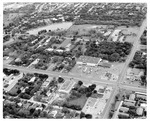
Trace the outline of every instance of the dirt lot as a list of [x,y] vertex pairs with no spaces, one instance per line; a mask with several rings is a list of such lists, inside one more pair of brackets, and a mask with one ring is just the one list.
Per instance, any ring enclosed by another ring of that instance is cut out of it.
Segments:
[[109,26],[105,25],[94,25],[86,24],[88,25],[84,24],[86,25],[74,25],[70,27],[67,31],[67,35],[71,35],[75,32],[78,31],[79,33],[79,35],[84,35],[89,33],[87,32],[91,29],[97,28],[95,27],[102,28],[100,27],[105,28]]
[[13,21],[13,19],[17,18],[17,17],[25,15],[22,13],[11,13],[9,14],[4,14],[3,17],[3,22],[5,26],[6,24],[6,26]]

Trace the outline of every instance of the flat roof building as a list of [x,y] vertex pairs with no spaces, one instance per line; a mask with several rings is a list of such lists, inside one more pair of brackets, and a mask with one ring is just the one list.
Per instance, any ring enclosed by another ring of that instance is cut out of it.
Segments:
[[135,98],[135,94],[130,94],[129,100],[134,100]]
[[103,59],[94,57],[86,56],[80,56],[77,61],[77,64],[85,64],[89,66],[94,66],[98,65],[98,63]]
[[143,108],[139,107],[140,108],[137,108],[136,112],[138,115],[142,115],[143,113]]
[[43,88],[47,88],[51,81],[52,81],[53,77],[51,77],[49,76],[46,80],[46,82],[45,80],[41,87]]
[[75,82],[70,80],[66,80],[63,84],[58,91],[61,92],[65,93],[69,93],[75,84]]

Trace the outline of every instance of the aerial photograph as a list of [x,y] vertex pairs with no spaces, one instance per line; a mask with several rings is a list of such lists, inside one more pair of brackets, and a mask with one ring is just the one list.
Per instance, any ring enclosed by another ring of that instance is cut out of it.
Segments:
[[3,2],[3,73],[3,89],[2,93],[3,99],[2,107],[3,119],[147,119],[147,3],[136,3],[132,2],[128,3],[114,2],[102,2],[97,2]]

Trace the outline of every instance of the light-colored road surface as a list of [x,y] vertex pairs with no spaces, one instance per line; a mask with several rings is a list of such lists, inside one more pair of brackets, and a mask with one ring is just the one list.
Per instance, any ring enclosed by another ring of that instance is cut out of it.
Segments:
[[59,76],[67,78],[73,78],[77,80],[80,80],[91,83],[95,83],[96,85],[96,83],[112,85],[112,86],[116,84],[116,83],[108,81],[94,80],[92,80],[87,77],[81,77],[74,75],[69,75],[68,73],[64,73],[54,72],[44,70],[34,69],[24,67],[12,66],[6,65],[2,65],[5,67],[3,68],[16,69],[20,71],[20,72],[31,73],[35,73],[46,74],[50,76]]
[[139,40],[145,29],[147,24],[146,20],[144,20],[142,26],[141,25],[140,30],[133,44],[133,46],[130,54],[128,58],[125,63],[124,68],[122,70],[121,74],[120,74],[117,82],[106,81],[98,80],[99,79],[95,80],[92,80],[87,77],[82,77],[74,75],[71,75],[67,73],[52,72],[44,70],[32,69],[31,69],[24,67],[11,66],[7,65],[3,65],[4,68],[15,69],[16,69],[22,72],[29,73],[37,73],[46,74],[52,76],[61,76],[65,78],[74,78],[76,80],[82,80],[84,82],[99,84],[105,84],[110,85],[114,87],[114,89],[111,96],[108,101],[103,112],[103,118],[107,118],[108,113],[113,100],[115,96],[116,95],[119,88],[123,88],[135,91],[146,92],[146,89],[142,88],[134,87],[131,85],[122,84],[121,82],[124,80],[126,73],[126,71],[128,67],[128,65],[132,60],[134,56],[136,51],[137,51],[139,43]]
[[116,87],[115,91],[114,92],[116,93],[113,93],[109,100],[109,103],[107,103],[104,113],[103,118],[107,118],[108,112],[110,108],[112,102],[117,92],[117,89],[120,88],[120,89],[122,88],[135,91],[146,92],[146,89],[135,87],[134,88],[131,84],[130,86],[125,84],[120,83],[124,80],[126,73],[126,71],[130,62],[132,61],[136,51],[137,51],[139,43],[139,40],[143,33],[147,25],[147,19],[145,19],[142,24],[140,28],[140,30],[133,44],[133,46],[131,52],[126,61],[123,69],[120,75],[119,76]]

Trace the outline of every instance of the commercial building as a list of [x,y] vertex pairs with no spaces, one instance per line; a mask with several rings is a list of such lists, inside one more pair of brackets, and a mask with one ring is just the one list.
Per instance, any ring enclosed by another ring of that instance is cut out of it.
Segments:
[[18,90],[20,87],[17,83],[19,82],[17,81],[23,77],[23,73],[18,74],[20,75],[14,77],[9,80],[7,84],[9,85],[5,87],[4,85],[4,91],[11,94],[16,94]]
[[77,61],[77,64],[84,65],[93,66],[97,66],[99,63],[100,62],[103,60],[100,58],[93,57],[87,56],[80,56]]
[[106,62],[102,62],[98,64],[100,66],[106,68],[110,68],[112,65],[110,63]]
[[75,84],[75,82],[70,80],[66,80],[63,84],[58,91],[64,93],[69,93]]
[[117,29],[115,30],[114,31],[111,36],[110,36],[113,42],[116,42],[118,39],[119,34],[121,30]]

